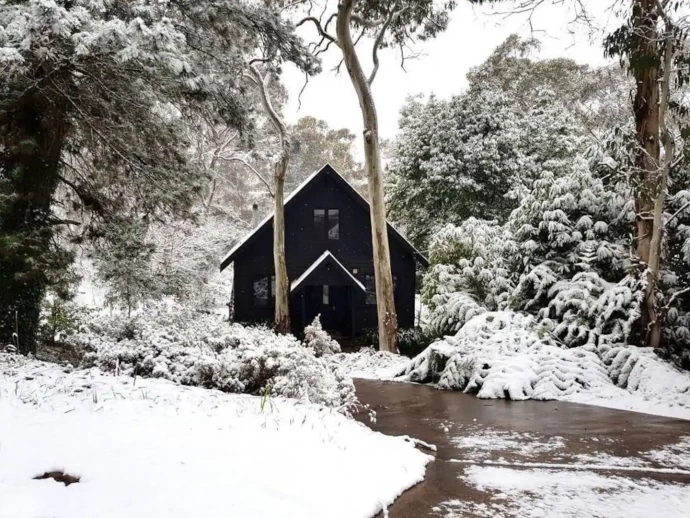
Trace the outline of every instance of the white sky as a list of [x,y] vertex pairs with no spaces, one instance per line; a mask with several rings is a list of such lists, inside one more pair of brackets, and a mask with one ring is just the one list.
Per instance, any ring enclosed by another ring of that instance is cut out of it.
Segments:
[[[446,98],[463,90],[467,84],[465,76],[471,68],[483,62],[500,43],[513,33],[529,36],[531,31],[525,15],[515,15],[508,17],[493,13],[488,7],[474,7],[462,1],[453,13],[448,30],[434,40],[422,44],[418,47],[424,54],[417,59],[406,62],[407,74],[400,67],[400,55],[387,50],[380,53],[381,66],[373,87],[379,118],[381,137],[390,139],[397,132],[399,111],[409,95],[434,93],[440,97]],[[346,127],[359,136],[363,127],[357,99],[344,66],[338,76],[332,70],[340,59],[340,50],[332,46],[323,58],[323,73],[311,78],[302,96],[302,107],[298,109],[298,94],[304,84],[304,78],[295,68],[286,67],[283,78],[290,96],[285,113],[286,118],[292,123],[302,116],[311,115],[327,121],[332,128]],[[539,9],[532,21],[535,36],[542,41],[542,57],[568,57],[580,62],[599,66],[608,62],[604,57],[600,35],[592,39],[582,25],[568,23],[575,16],[561,5],[550,6]],[[609,13],[602,11],[603,0],[589,0],[589,8],[596,10],[596,22],[610,30],[614,22]],[[366,71],[370,70],[370,42],[363,41],[360,51]],[[299,29],[305,39],[312,42],[316,33],[314,25],[305,25]],[[357,145],[359,155],[362,145]]]

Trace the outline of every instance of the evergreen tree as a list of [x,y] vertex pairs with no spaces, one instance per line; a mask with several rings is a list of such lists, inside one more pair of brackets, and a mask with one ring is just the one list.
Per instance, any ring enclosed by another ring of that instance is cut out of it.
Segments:
[[[202,174],[188,159],[184,124],[192,114],[204,113],[215,119],[241,128],[247,119],[238,71],[259,39],[270,51],[270,58],[290,59],[302,68],[311,69],[314,62],[293,33],[293,27],[282,22],[277,15],[260,6],[221,0],[162,2],[147,0],[102,2],[95,0],[50,1],[30,0],[0,4],[0,139],[0,341],[8,341],[16,329],[22,352],[33,350],[40,306],[47,285],[58,283],[71,258],[57,240],[62,228],[75,222],[58,217],[54,205],[61,190],[71,191],[74,209],[90,213],[82,238],[100,237],[102,223],[115,221],[121,213],[156,218],[188,212],[193,196],[202,189]],[[223,65],[207,56],[223,54]]]
[[432,232],[447,223],[460,224],[469,217],[504,222],[534,180],[547,168],[557,176],[563,173],[582,144],[580,132],[571,119],[567,116],[551,91],[543,90],[530,108],[525,113],[506,93],[487,89],[470,91],[447,101],[431,98],[426,102],[411,100],[402,111],[401,130],[396,140],[396,156],[390,166],[388,200],[392,218],[403,224],[409,236],[417,245],[425,249]]

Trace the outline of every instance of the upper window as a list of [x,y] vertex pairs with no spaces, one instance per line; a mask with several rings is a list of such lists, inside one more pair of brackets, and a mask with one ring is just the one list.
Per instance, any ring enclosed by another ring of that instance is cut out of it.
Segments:
[[320,237],[324,235],[326,227],[325,216],[326,211],[323,209],[314,209],[313,213],[314,217],[314,226],[315,234]]
[[340,226],[339,209],[328,209],[328,240],[339,240],[340,232]]
[[339,209],[313,209],[313,215],[314,229],[316,236],[330,240],[339,240],[340,236],[340,218]]

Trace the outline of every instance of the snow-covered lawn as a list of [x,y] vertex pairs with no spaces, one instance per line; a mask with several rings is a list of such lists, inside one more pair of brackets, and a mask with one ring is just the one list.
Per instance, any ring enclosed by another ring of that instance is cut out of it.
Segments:
[[338,371],[341,375],[353,378],[375,379],[382,380],[390,379],[409,364],[409,358],[388,352],[382,351],[376,351],[371,348],[364,348],[356,353],[341,353],[330,356],[327,360],[332,368]]
[[[105,374],[96,369],[73,370],[12,355],[0,355],[0,518],[51,516],[57,518],[234,516],[279,517],[371,517],[390,503],[407,488],[422,480],[429,457],[403,439],[381,435],[327,407],[287,399],[228,394],[204,388],[181,386],[164,379],[145,379]],[[60,470],[81,480],[68,486],[51,479],[33,480],[36,476]]]

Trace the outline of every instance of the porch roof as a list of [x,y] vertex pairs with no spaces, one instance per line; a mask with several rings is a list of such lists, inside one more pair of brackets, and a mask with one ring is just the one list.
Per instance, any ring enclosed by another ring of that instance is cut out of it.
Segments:
[[297,289],[312,275],[321,267],[329,263],[333,264],[339,270],[350,280],[353,285],[366,292],[365,286],[339,261],[333,255],[330,251],[326,250],[322,255],[295,280],[291,284],[291,292],[293,292]]

